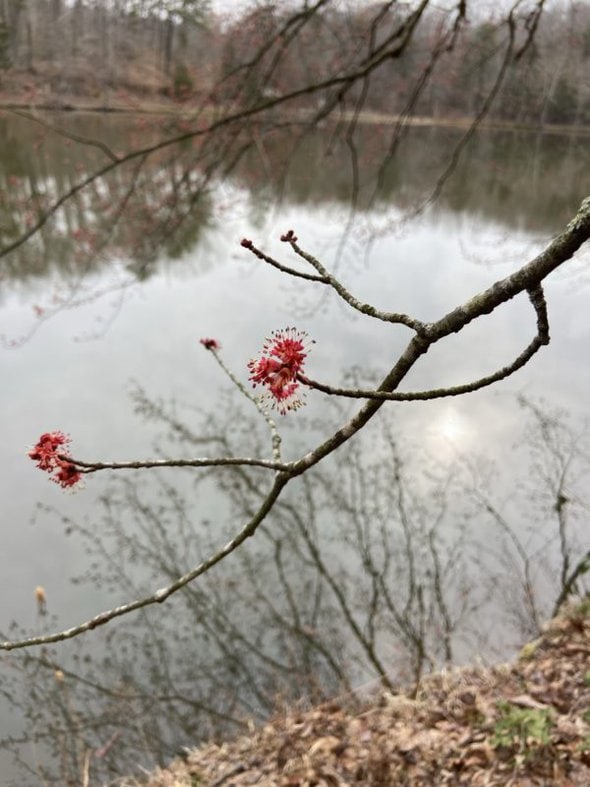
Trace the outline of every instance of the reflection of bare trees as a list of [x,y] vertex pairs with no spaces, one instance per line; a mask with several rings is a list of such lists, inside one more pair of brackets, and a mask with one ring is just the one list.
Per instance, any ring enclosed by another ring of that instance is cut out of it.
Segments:
[[[382,169],[387,150],[387,126],[359,126],[354,135],[358,174],[356,179],[347,163],[349,154],[345,140],[327,139],[320,131],[310,134],[290,153],[294,138],[291,130],[279,131],[238,151],[232,162],[230,140],[226,141],[228,157],[220,162],[215,156],[225,156],[224,148],[209,155],[207,146],[191,146],[154,160],[140,157],[73,194],[26,245],[18,245],[5,259],[4,276],[16,281],[49,276],[55,271],[78,293],[95,272],[104,272],[109,261],[120,260],[140,279],[148,275],[159,257],[177,257],[194,248],[204,227],[223,218],[212,215],[212,192],[222,171],[231,173],[231,182],[247,188],[255,205],[262,197],[300,203],[336,203],[346,207],[355,194],[357,211],[373,208],[381,213],[393,205],[405,211],[413,209],[428,195],[434,173],[440,173],[461,132],[449,130],[415,128],[402,140],[399,159]],[[582,141],[549,136],[532,146],[530,136],[511,132],[485,132],[464,151],[453,179],[439,200],[439,205],[452,211],[470,211],[507,224],[537,228],[558,227],[589,188]],[[0,178],[2,195],[0,231],[6,244],[17,238],[51,200],[73,187],[74,172],[86,172],[91,162],[105,157],[98,151],[65,144],[46,131],[34,158],[26,155],[35,138],[24,120],[5,120],[5,129],[10,138],[10,160]],[[137,133],[136,124],[111,121],[103,126],[111,147],[132,145]],[[85,124],[78,122],[68,124],[84,133]],[[536,185],[531,196],[531,177]],[[377,178],[382,177],[376,193]]]
[[[358,172],[355,178],[347,163],[350,153],[345,140],[326,138],[321,129],[309,134],[294,147],[293,130],[287,129],[262,137],[257,133],[236,150],[233,137],[210,139],[152,157],[134,159],[74,192],[24,245],[19,242],[23,228],[43,213],[44,206],[61,192],[75,189],[75,178],[86,172],[90,162],[106,159],[101,148],[76,146],[37,123],[32,127],[19,118],[4,123],[10,158],[0,179],[4,199],[0,206],[0,230],[6,243],[16,242],[16,247],[4,259],[4,277],[14,282],[51,281],[51,285],[36,304],[30,330],[19,336],[8,336],[4,342],[14,344],[24,340],[60,310],[88,304],[104,296],[117,295],[114,315],[129,288],[153,274],[160,259],[179,258],[197,245],[205,227],[223,225],[226,209],[218,209],[216,193],[222,174],[230,184],[247,188],[253,209],[264,210],[269,201],[340,204],[345,210],[353,199],[361,227],[363,210],[387,229],[392,205],[409,212],[422,203],[431,190],[433,173],[440,173],[461,134],[447,129],[413,128],[400,143],[399,156],[383,168],[388,142],[388,129],[380,125],[359,126],[354,133]],[[546,136],[533,147],[527,134],[487,131],[470,142],[457,165],[456,174],[439,198],[439,208],[481,214],[512,226],[557,227],[570,212],[570,205],[588,190],[581,140]],[[135,144],[142,123],[110,119],[100,130],[109,151]],[[26,149],[36,140],[30,129],[40,127],[37,156],[26,158]],[[76,136],[90,133],[93,125],[80,119],[68,127],[77,130]],[[155,126],[144,133],[157,134]]]
[[485,517],[498,532],[499,540],[494,552],[500,570],[512,579],[506,587],[505,604],[508,612],[527,635],[535,636],[548,614],[555,615],[568,596],[574,593],[588,592],[586,575],[589,570],[589,554],[582,535],[587,528],[588,508],[585,491],[590,457],[587,444],[587,424],[581,428],[571,424],[565,413],[549,411],[540,404],[521,396],[520,405],[529,418],[525,436],[530,473],[523,477],[522,485],[523,499],[502,508],[492,500],[492,495],[474,478],[472,496],[481,507]]
[[[88,277],[108,259],[128,259],[145,266],[154,260],[158,253],[176,257],[193,246],[206,219],[208,209],[206,196],[207,172],[197,149],[175,150],[174,154],[150,159],[140,156],[126,166],[114,167],[103,177],[89,180],[85,189],[75,187],[105,155],[102,150],[65,144],[63,139],[46,129],[35,133],[25,120],[12,118],[5,122],[8,133],[22,138],[13,140],[14,151],[10,162],[6,162],[6,171],[2,188],[4,194],[2,227],[6,247],[40,221],[39,231],[32,236],[25,247],[17,244],[6,260],[7,274],[16,279],[49,274],[54,267],[78,282]],[[137,133],[136,122],[116,123],[100,124],[112,147],[130,144]],[[47,205],[60,205],[46,220]],[[71,125],[81,127],[81,132],[91,125],[82,121]],[[38,154],[31,160],[29,150],[36,145]]]
[[[581,541],[586,505],[582,493],[587,471],[587,435],[534,403],[526,402],[528,436],[520,467],[526,494],[515,508],[503,500],[502,484],[480,480],[477,458],[446,468],[430,458],[405,457],[398,427],[384,419],[377,430],[351,446],[337,462],[303,478],[278,504],[256,539],[200,582],[182,590],[163,617],[145,609],[95,642],[83,640],[72,650],[28,652],[12,660],[13,682],[4,694],[24,711],[25,736],[4,743],[17,751],[22,741],[36,741],[40,758],[48,749],[53,754],[54,783],[75,782],[86,766],[95,782],[135,771],[138,764],[163,764],[182,745],[240,730],[252,718],[262,720],[284,703],[313,703],[364,684],[390,686],[417,682],[424,673],[494,646],[537,633],[540,623],[571,592],[588,592]],[[224,526],[204,519],[194,498],[207,499],[214,477],[185,486],[178,476],[159,476],[154,484],[126,479],[113,485],[102,501],[102,516],[86,524],[66,522],[68,529],[88,545],[91,566],[77,581],[127,597],[173,578],[210,551],[234,518],[249,516],[264,495],[264,478],[256,468],[228,468],[216,480],[229,497]],[[136,404],[145,415],[162,423],[167,435],[190,451],[206,443],[219,443],[226,451],[245,436],[222,424],[239,423],[237,411],[192,425],[139,391]],[[492,622],[502,609],[512,615],[513,626],[499,635]],[[241,414],[241,424],[250,439],[256,430]],[[567,497],[567,522],[555,507]],[[50,767],[36,772],[51,784]],[[55,626],[53,621],[39,618],[39,626]]]
[[[454,53],[465,27],[467,4],[461,1],[447,11],[432,9],[429,0],[399,6],[393,3],[368,8],[359,13],[338,11],[326,0],[279,12],[274,6],[263,6],[242,19],[227,35],[232,57],[227,56],[218,82],[208,99],[191,108],[193,113],[180,133],[163,133],[154,143],[142,144],[102,166],[98,162],[87,176],[47,197],[17,238],[3,245],[0,253],[4,256],[39,234],[56,211],[79,194],[87,194],[95,184],[126,164],[156,158],[192,140],[203,142],[210,167],[222,173],[251,146],[259,149],[261,136],[288,124],[295,140],[280,165],[288,170],[289,160],[300,141],[323,121],[330,120],[334,137],[344,139],[349,153],[353,182],[358,177],[358,147],[354,135],[363,111],[371,108],[372,79],[386,80],[378,92],[397,96],[396,79],[407,68],[407,97],[396,111],[400,115],[383,155],[386,161],[394,158],[407,121],[415,112],[420,98],[442,66],[438,59]],[[503,55],[494,61],[481,104],[477,108],[473,125],[441,173],[445,182],[456,165],[459,152],[490,107],[513,60],[518,61],[530,47],[544,4],[538,1],[531,9],[521,9],[518,2],[493,24]],[[357,201],[355,184],[352,204]]]
[[[397,201],[404,210],[419,211],[432,199],[441,197],[459,208],[491,190],[472,183],[469,167],[458,171],[469,152],[475,130],[500,99],[514,69],[520,69],[543,31],[544,2],[517,3],[470,28],[471,6],[461,0],[445,11],[428,1],[343,7],[327,0],[318,0],[291,9],[265,3],[222,26],[210,16],[208,44],[198,56],[200,80],[179,122],[138,120],[121,150],[121,139],[88,118],[79,129],[60,129],[64,121],[28,118],[24,136],[36,135],[39,159],[32,167],[28,150],[6,185],[7,205],[0,247],[6,274],[14,278],[36,275],[56,265],[69,278],[34,309],[43,320],[57,311],[127,287],[151,274],[157,256],[178,257],[194,246],[212,212],[209,188],[245,161],[239,175],[256,194],[264,183],[270,194],[293,196],[301,190],[302,176],[312,182],[311,195],[347,203],[351,210]],[[41,2],[30,4],[30,19],[47,20],[41,37],[27,40],[31,63],[43,52],[50,61],[59,60],[52,36],[60,26],[72,32],[72,64],[76,61],[77,36],[93,27],[99,33],[83,45],[98,58],[108,55],[112,80],[149,40],[161,52],[156,59],[169,78],[173,64],[190,82],[188,40],[201,40],[208,11],[200,2],[160,3],[75,4],[72,10]],[[410,143],[406,134],[417,115],[437,116],[439,109],[465,112],[464,92],[472,120],[465,133],[448,135],[438,150],[418,132]],[[573,153],[573,170],[548,177],[549,183],[574,183],[559,215],[567,216],[584,189]],[[503,218],[514,219],[530,198],[514,191],[512,177],[502,194]],[[16,6],[8,2],[11,34],[22,37],[25,14],[17,19]],[[97,284],[93,276],[110,259],[109,281]],[[49,163],[49,149],[60,138],[57,172]],[[370,113],[387,113],[389,124],[365,126],[377,118]],[[555,204],[546,211],[558,227]],[[446,193],[455,174],[455,193]],[[538,205],[531,206],[531,215],[539,216]]]
[[[34,160],[27,159],[27,134],[32,128],[23,121],[11,119],[5,127],[13,135],[24,129],[25,140],[14,144],[18,155],[6,163],[6,175],[0,177],[4,198],[0,212],[4,243],[15,248],[5,258],[5,276],[17,282],[39,279],[48,283],[47,290],[35,305],[36,319],[24,335],[4,340],[12,346],[25,340],[45,321],[61,310],[86,304],[115,293],[119,305],[129,288],[153,275],[157,260],[180,258],[197,244],[211,213],[210,181],[211,167],[201,146],[191,144],[148,160],[143,155],[122,166],[112,166],[102,178],[87,177],[88,168],[105,157],[104,151],[94,145],[71,149],[60,132],[57,136],[41,124],[43,141]],[[118,123],[111,121],[106,126],[112,148],[131,143],[138,132],[137,122]],[[39,227],[24,244],[20,242],[35,225]],[[59,205],[58,209],[47,212],[47,204]],[[88,127],[93,125],[82,121],[73,126]],[[80,182],[86,182],[86,188],[78,188]]]

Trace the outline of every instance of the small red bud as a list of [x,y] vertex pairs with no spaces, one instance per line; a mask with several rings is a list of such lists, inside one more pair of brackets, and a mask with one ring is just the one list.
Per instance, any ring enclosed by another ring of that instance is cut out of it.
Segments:
[[283,242],[296,242],[298,237],[294,234],[293,230],[288,230],[285,234],[281,235],[280,240]]
[[215,351],[221,349],[221,345],[216,339],[212,338],[203,338],[198,341],[208,350]]

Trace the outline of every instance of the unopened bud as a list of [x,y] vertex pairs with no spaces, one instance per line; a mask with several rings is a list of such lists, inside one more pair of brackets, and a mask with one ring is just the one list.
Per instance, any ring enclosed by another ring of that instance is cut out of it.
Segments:
[[41,586],[37,586],[34,591],[37,604],[38,614],[45,615],[47,610],[47,599],[45,589]]

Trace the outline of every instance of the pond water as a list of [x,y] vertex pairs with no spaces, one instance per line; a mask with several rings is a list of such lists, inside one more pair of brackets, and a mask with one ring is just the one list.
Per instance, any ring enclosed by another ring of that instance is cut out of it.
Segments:
[[[0,277],[0,364],[3,423],[1,494],[3,514],[0,629],[5,637],[71,626],[105,609],[167,583],[238,529],[267,483],[264,474],[153,471],[93,474],[75,494],[65,494],[25,456],[41,433],[59,429],[71,435],[73,456],[88,461],[219,454],[269,455],[268,439],[251,403],[239,394],[197,340],[207,335],[221,342],[224,361],[246,385],[247,365],[272,330],[295,324],[315,340],[307,372],[323,382],[379,380],[405,345],[409,331],[361,317],[311,283],[283,276],[239,246],[242,236],[301,270],[277,238],[293,227],[302,247],[331,267],[358,299],[431,321],[532,257],[569,220],[590,188],[587,138],[483,130],[465,151],[434,205],[424,206],[461,135],[457,130],[412,129],[394,160],[381,167],[389,130],[371,126],[358,131],[358,184],[345,144],[327,141],[329,129],[310,135],[285,157],[290,140],[278,134],[262,141],[223,178],[207,176],[192,146],[140,165],[134,161],[76,194],[32,240],[4,257]],[[239,727],[247,716],[263,717],[276,702],[314,699],[375,679],[384,664],[394,683],[447,660],[506,655],[528,631],[526,617],[494,600],[478,629],[477,612],[500,577],[511,578],[500,512],[537,563],[513,565],[515,595],[518,571],[533,571],[542,607],[561,551],[555,522],[540,520],[554,504],[547,468],[560,452],[539,461],[540,443],[525,439],[525,424],[542,424],[539,414],[517,402],[517,393],[568,411],[572,430],[581,433],[590,391],[587,249],[546,282],[552,341],[516,376],[468,397],[386,407],[354,447],[298,486],[258,539],[183,597],[57,647],[3,657],[2,768],[15,785],[71,778],[88,762],[96,780],[166,761],[180,746]],[[103,150],[51,132],[45,125],[8,114],[0,119],[0,233],[6,246],[35,221],[50,201],[109,159]],[[404,382],[404,391],[447,386],[478,378],[515,359],[534,334],[535,318],[526,299],[519,298],[431,350]],[[285,459],[308,450],[356,408],[349,401],[340,409],[311,391],[304,409],[279,419]],[[151,120],[122,117],[51,117],[43,121],[101,141],[119,154],[165,132]],[[570,566],[588,548],[572,513]],[[490,498],[497,513],[494,530],[481,512]],[[44,587],[48,614],[41,614],[34,589]],[[416,668],[417,639],[431,649]],[[398,604],[386,591],[404,581]],[[447,594],[445,605],[435,601],[439,582]],[[571,486],[584,483],[581,463]],[[19,752],[20,764],[11,764],[9,749]]]

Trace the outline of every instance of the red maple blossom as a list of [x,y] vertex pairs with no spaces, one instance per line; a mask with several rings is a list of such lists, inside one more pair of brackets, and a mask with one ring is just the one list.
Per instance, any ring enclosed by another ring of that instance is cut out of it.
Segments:
[[82,479],[82,475],[75,465],[70,462],[59,460],[59,468],[51,480],[58,484],[64,488],[72,487]]
[[247,364],[250,371],[250,379],[255,387],[259,384],[265,387],[271,404],[282,414],[302,406],[303,402],[298,394],[300,386],[298,375],[302,372],[310,341],[307,334],[294,328],[287,328],[283,330],[273,332],[270,338],[265,341],[260,358],[253,359]]
[[55,473],[51,480],[65,488],[73,486],[81,480],[82,475],[75,465],[67,459],[70,438],[60,431],[42,434],[37,443],[27,455],[36,462],[38,468],[49,473]]

